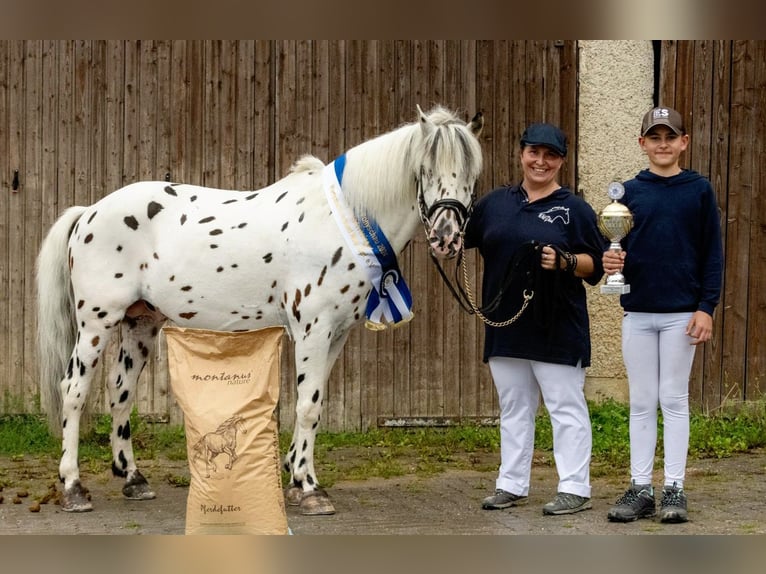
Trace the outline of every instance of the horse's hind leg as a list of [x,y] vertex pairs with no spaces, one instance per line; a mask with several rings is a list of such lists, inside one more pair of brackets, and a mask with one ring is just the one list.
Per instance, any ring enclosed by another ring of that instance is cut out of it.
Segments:
[[63,401],[62,420],[63,429],[62,448],[62,455],[59,467],[59,476],[64,485],[62,509],[67,512],[86,512],[93,509],[86,490],[81,483],[78,463],[79,435],[81,414],[85,405],[95,369],[111,334],[107,323],[102,319],[88,321],[78,318],[81,326],[78,332],[76,345],[73,351],[64,377],[61,383]]
[[134,403],[138,379],[149,358],[161,324],[151,317],[145,315],[134,318],[126,317],[121,324],[121,342],[117,361],[113,366],[108,378],[108,387],[112,420],[111,442],[113,455],[112,470],[114,475],[126,479],[122,491],[126,498],[134,500],[154,499],[155,495],[145,478],[137,468],[133,451],[130,421],[131,408]]

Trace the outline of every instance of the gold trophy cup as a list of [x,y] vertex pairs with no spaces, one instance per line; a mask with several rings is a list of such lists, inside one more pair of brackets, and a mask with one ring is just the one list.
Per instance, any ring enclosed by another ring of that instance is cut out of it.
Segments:
[[[611,242],[609,249],[618,252],[623,251],[620,242],[633,227],[633,216],[627,207],[618,201],[623,197],[625,190],[622,184],[616,181],[609,184],[608,189],[608,195],[613,201],[602,209],[598,217],[598,225],[601,232]],[[607,276],[606,282],[600,288],[601,294],[625,294],[630,292],[630,285],[625,284],[625,279],[622,273],[618,271],[617,273]]]

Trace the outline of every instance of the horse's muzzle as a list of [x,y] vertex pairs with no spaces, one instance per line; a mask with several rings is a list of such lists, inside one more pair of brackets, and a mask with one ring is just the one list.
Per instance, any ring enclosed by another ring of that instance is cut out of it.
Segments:
[[451,259],[457,256],[463,246],[463,238],[461,233],[455,232],[448,235],[439,235],[432,230],[429,234],[428,239],[432,252],[437,258],[444,259]]

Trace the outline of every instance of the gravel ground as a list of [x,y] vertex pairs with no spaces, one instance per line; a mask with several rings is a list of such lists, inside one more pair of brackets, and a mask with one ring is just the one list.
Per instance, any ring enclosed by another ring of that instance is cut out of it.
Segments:
[[[495,472],[464,470],[451,470],[425,478],[413,475],[394,478],[336,482],[328,491],[337,511],[333,516],[306,517],[288,506],[288,523],[294,535],[421,534],[486,535],[509,534],[678,534],[682,535],[709,534],[740,535],[766,534],[766,449],[760,449],[724,459],[689,460],[686,485],[690,520],[684,524],[663,524],[653,518],[626,524],[612,524],[605,519],[607,511],[626,486],[627,478],[593,477],[593,509],[566,516],[551,517],[542,515],[541,506],[555,495],[557,479],[555,469],[546,464],[534,464],[529,504],[500,511],[485,511],[480,508],[481,499],[494,489]],[[91,492],[94,511],[78,514],[63,513],[55,501],[55,493],[46,504],[36,504],[55,488],[56,462],[45,460],[0,458],[0,497],[0,534],[183,534],[188,487],[173,486],[174,478],[189,475],[185,461],[145,461],[142,470],[157,493],[156,500],[135,502],[122,499],[120,481],[106,472],[92,473],[82,468],[83,482]],[[656,473],[655,484],[661,484],[661,475]]]

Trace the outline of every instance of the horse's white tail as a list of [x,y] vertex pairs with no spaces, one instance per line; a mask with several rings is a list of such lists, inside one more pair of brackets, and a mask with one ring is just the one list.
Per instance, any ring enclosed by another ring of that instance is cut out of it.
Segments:
[[42,408],[47,412],[49,424],[52,433],[57,436],[61,435],[62,398],[60,384],[63,377],[75,342],[76,330],[68,257],[68,242],[72,229],[86,208],[78,205],[66,210],[53,225],[43,242],[38,256],[36,269],[38,322],[37,326],[39,385]]

